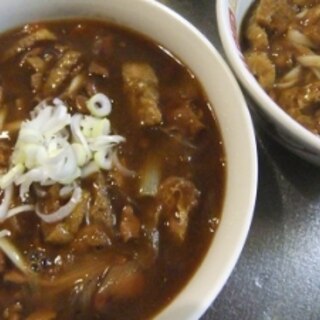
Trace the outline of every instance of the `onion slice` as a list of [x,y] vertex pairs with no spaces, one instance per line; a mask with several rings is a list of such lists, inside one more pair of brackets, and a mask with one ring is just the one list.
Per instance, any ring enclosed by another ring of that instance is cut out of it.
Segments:
[[28,204],[30,205],[23,205],[15,207],[9,210],[7,215],[6,218],[9,218],[15,215],[19,214],[23,212],[27,212],[32,211],[35,209],[34,205]]
[[137,174],[136,172],[125,167],[120,161],[116,152],[114,152],[111,154],[111,158],[114,165],[122,175],[133,178],[137,176]]
[[5,188],[4,190],[4,194],[2,202],[0,206],[0,222],[6,219],[9,207],[13,194],[13,186],[12,184]]
[[10,184],[11,185],[16,178],[16,177],[21,175],[22,174],[24,170],[24,166],[23,165],[19,163],[12,168],[5,174],[0,177],[0,187],[3,189],[7,188]]
[[41,213],[37,205],[35,209],[36,214],[45,222],[48,223],[55,223],[62,220],[70,215],[77,205],[81,199],[82,191],[80,187],[76,187],[74,190],[72,195],[68,203],[61,207],[56,211],[54,212],[49,214],[45,214]]
[[312,54],[308,54],[310,55],[306,55],[297,57],[298,62],[305,67],[316,68],[320,68],[320,55]]
[[1,230],[0,231],[0,238],[10,236],[11,234],[11,232],[9,230],[5,229]]
[[71,185],[66,185],[61,188],[59,192],[59,196],[62,198],[66,198],[73,192],[75,187],[74,184],[69,184]]
[[139,194],[142,196],[149,196],[154,197],[157,193],[159,188],[162,172],[161,167],[161,163],[160,158],[153,156],[150,155],[146,157],[146,162],[143,164],[142,169],[140,174],[141,176],[139,190]]
[[94,161],[90,161],[86,166],[82,168],[81,175],[82,178],[86,178],[94,173],[98,172],[100,168],[99,168],[98,164]]
[[311,40],[306,36],[298,30],[294,29],[289,29],[287,36],[290,41],[297,45],[300,45],[305,46],[309,48],[314,48],[315,46]]
[[0,238],[0,248],[15,266],[25,274],[30,275],[34,273],[32,271],[26,262],[23,256],[10,240],[7,238],[8,232],[11,233],[7,230],[3,230],[0,232],[4,234],[4,236]]
[[91,114],[97,117],[101,118],[106,116],[110,114],[111,110],[111,102],[109,98],[105,95],[101,93],[98,93],[93,96],[87,101],[87,107]]

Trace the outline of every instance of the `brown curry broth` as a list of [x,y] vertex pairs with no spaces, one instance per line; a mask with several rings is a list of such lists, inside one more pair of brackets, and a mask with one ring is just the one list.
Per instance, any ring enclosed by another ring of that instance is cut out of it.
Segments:
[[[156,152],[158,157],[165,159],[166,167],[163,168],[163,178],[172,175],[192,177],[194,183],[201,192],[201,203],[192,216],[186,240],[181,246],[173,244],[169,237],[162,233],[164,226],[160,227],[161,239],[159,256],[155,265],[151,269],[146,271],[147,286],[143,294],[134,299],[109,305],[102,316],[90,314],[90,318],[127,319],[145,319],[153,315],[170,302],[183,287],[196,270],[204,256],[212,239],[216,226],[212,221],[220,217],[224,193],[225,183],[224,153],[218,126],[210,111],[208,103],[200,85],[188,69],[181,63],[174,59],[153,42],[135,33],[123,28],[97,21],[72,20],[41,23],[54,32],[58,37],[60,43],[64,43],[81,52],[85,63],[94,60],[106,66],[110,72],[110,78],[98,79],[98,91],[105,93],[113,100],[113,109],[110,117],[114,132],[125,136],[127,140],[121,149],[129,168],[137,171],[145,158],[146,151],[140,142],[146,140],[151,152]],[[126,61],[141,61],[149,63],[154,69],[159,79],[160,87],[160,105],[163,113],[181,102],[183,91],[189,88],[196,93],[194,103],[203,114],[202,119],[206,127],[205,133],[198,138],[196,150],[174,142],[158,129],[139,129],[126,109],[126,103],[122,91],[121,64]],[[25,119],[35,104],[34,95],[30,88],[30,72],[18,65],[18,57],[0,65],[0,78],[5,94],[5,100],[10,106],[8,120]],[[25,254],[30,255],[38,242],[47,256],[65,255],[72,249],[72,245],[61,248],[46,244],[42,240],[38,221],[33,213],[20,215],[27,230],[26,235],[14,240],[18,248],[23,248]],[[44,290],[41,294],[41,303],[23,287],[24,296],[20,300],[25,308],[24,313],[28,314],[42,306],[50,306],[50,294]],[[92,46],[97,36],[109,36],[113,37],[115,43],[111,57],[98,57],[92,53]],[[68,297],[64,294],[56,300],[59,319],[67,319],[71,314],[74,319],[81,318],[81,314],[68,310]],[[2,34],[0,44],[0,52],[4,51],[21,36],[21,28]],[[132,256],[131,250],[145,246],[141,238],[132,244],[114,243],[112,251],[123,251]],[[136,182],[131,180],[125,191],[137,202],[142,212],[147,201],[136,197],[135,192],[138,182],[138,178]],[[3,282],[0,277],[0,297],[3,291],[16,292],[15,288]],[[16,98],[22,98],[27,104],[22,110],[16,110],[13,103]],[[0,315],[5,307],[5,301],[0,299]],[[48,47],[53,45],[48,43]]]

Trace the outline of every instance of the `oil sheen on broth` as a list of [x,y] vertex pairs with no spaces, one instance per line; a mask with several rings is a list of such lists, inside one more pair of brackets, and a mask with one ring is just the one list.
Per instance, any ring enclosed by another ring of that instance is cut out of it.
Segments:
[[0,145],[1,188],[0,225],[0,318],[5,319],[144,319],[152,317],[171,301],[191,277],[201,262],[212,239],[220,218],[225,188],[225,163],[223,145],[218,126],[200,84],[187,67],[157,44],[129,30],[100,21],[82,20],[61,20],[29,24],[0,35],[0,118],[2,127]]
[[271,97],[275,101],[292,117],[312,132],[319,135],[320,131],[320,64],[319,1],[299,0],[261,0],[254,2],[245,19],[242,30],[241,45],[247,65],[261,85]]

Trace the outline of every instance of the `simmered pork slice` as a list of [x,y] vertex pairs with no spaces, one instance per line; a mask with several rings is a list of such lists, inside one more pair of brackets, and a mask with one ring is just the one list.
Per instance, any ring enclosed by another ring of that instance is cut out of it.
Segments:
[[86,103],[88,99],[85,95],[84,95],[78,94],[80,95],[76,95],[76,97],[74,99],[75,105],[74,103],[74,108],[76,112],[83,114],[90,114],[90,113],[87,107]]
[[277,3],[278,1],[283,2],[283,0],[273,1],[275,0],[261,0],[256,10],[256,18],[257,22],[261,24],[261,25],[268,26],[272,21],[274,15],[277,10],[278,5]]
[[264,27],[275,32],[279,33],[283,33],[287,29],[289,24],[294,18],[296,14],[291,6],[289,5],[287,0],[261,0],[257,8],[256,13],[256,19],[259,24]]
[[15,268],[6,272],[3,276],[4,283],[5,282],[7,282],[18,286],[21,285],[25,284],[29,281],[28,280],[27,276],[16,269]]
[[305,22],[306,21],[305,27],[308,28],[309,24],[314,24],[318,22],[320,17],[320,4],[319,0],[300,0],[301,2],[305,2],[302,4],[306,7],[304,8],[303,8],[298,16],[300,18]]
[[2,61],[5,61],[15,56],[20,53],[30,49],[30,48],[34,47],[37,43],[45,41],[54,41],[57,39],[55,34],[50,31],[49,30],[44,28],[39,28],[41,29],[36,30],[33,32],[20,39],[2,55]]
[[255,16],[251,17],[247,27],[245,31],[245,36],[254,50],[265,50],[268,48],[269,44],[268,36],[264,28],[257,24],[255,20]]
[[181,132],[183,136],[188,137],[195,137],[200,132],[205,129],[205,127],[200,118],[193,109],[189,101],[184,101],[181,105],[176,108],[172,110],[167,118],[169,124],[176,128]]
[[40,308],[40,309],[34,312],[27,317],[26,320],[52,320],[57,319],[57,313],[54,311],[50,309]]
[[168,177],[160,186],[158,194],[158,199],[162,208],[161,215],[167,223],[168,229],[175,239],[180,243],[184,241],[188,227],[190,215],[192,211],[198,204],[200,193],[191,181],[186,180],[185,178],[175,177]]
[[30,80],[31,88],[35,91],[33,92],[38,92],[40,91],[43,80],[43,76],[42,73],[38,72],[35,73],[30,76]]
[[318,4],[310,8],[308,8],[303,16],[301,24],[302,25],[301,32],[314,44],[314,48],[318,46],[320,41],[320,4]]
[[6,140],[0,140],[0,170],[3,169],[7,168],[8,165],[11,152],[10,151],[11,148],[9,142]]
[[25,59],[27,64],[31,67],[32,67],[35,72],[43,72],[45,67],[45,62],[41,57],[37,56],[29,56]]
[[268,57],[267,53],[261,52],[250,52],[246,54],[245,55],[245,59],[247,64],[249,68],[260,84],[264,89],[270,89],[274,85],[276,74],[275,66],[274,65]]
[[272,43],[270,43],[269,54],[270,59],[275,66],[276,70],[278,70],[280,75],[281,71],[284,72],[293,68],[295,64],[295,56],[294,58],[295,53],[301,50],[301,46],[299,45],[295,45],[291,42],[288,43],[288,46],[284,47],[284,43],[282,38],[277,38],[279,39],[273,39]]
[[319,120],[320,110],[320,81],[319,81],[300,87],[297,86],[280,91],[280,93],[277,98],[277,102],[293,117],[298,120],[301,124],[316,134],[320,134],[320,124]]
[[311,84],[303,86],[294,86],[290,88],[283,90],[275,90],[277,89],[271,91],[271,97],[275,99],[283,109],[304,126],[316,134],[320,134],[320,80]]
[[140,233],[141,224],[139,219],[138,218],[135,214],[133,209],[132,206],[127,205],[123,207],[121,215],[120,228],[120,233],[121,237],[125,243],[131,239],[138,238]]
[[311,43],[315,45],[312,46],[315,47],[319,44],[320,40],[320,24],[319,26],[320,20],[320,16],[318,20],[313,24],[309,24],[308,27],[303,30],[303,32],[307,39],[310,39]]
[[17,301],[11,303],[4,311],[1,319],[8,320],[22,320],[23,318],[22,314],[23,310],[23,305],[16,299]]
[[108,189],[107,188],[107,184],[104,175],[100,172],[91,177],[93,185],[92,199],[89,218],[90,223],[97,224],[101,224],[109,231],[110,235],[116,230],[114,230],[116,223],[116,217],[113,212]]
[[92,47],[92,51],[95,55],[99,55],[104,58],[106,59],[110,59],[114,53],[115,43],[116,43],[115,38],[112,34],[107,35],[102,37],[98,36],[95,40],[95,41]]
[[102,312],[108,304],[117,300],[121,300],[130,298],[136,296],[141,293],[144,287],[145,282],[145,278],[143,274],[143,270],[136,261],[126,261],[126,262],[112,266],[99,286],[98,289],[93,298],[93,303],[95,310]]
[[44,95],[49,96],[54,94],[58,91],[65,80],[69,77],[71,72],[77,65],[81,57],[81,53],[77,51],[71,50],[67,50],[63,55],[56,63],[52,70],[51,69],[44,85]]
[[291,3],[295,5],[302,6],[300,7],[307,6],[315,5],[319,3],[319,0],[290,0]]
[[160,124],[162,120],[162,116],[159,107],[158,79],[153,69],[150,65],[143,63],[128,63],[123,64],[122,73],[124,84],[124,89],[131,107],[132,112],[139,122],[140,126],[151,126]]
[[75,239],[72,243],[73,249],[77,252],[83,252],[90,251],[94,248],[104,248],[111,245],[111,241],[108,235],[105,230],[104,226],[99,224],[90,224],[86,225],[80,229]]
[[5,256],[2,252],[1,250],[0,252],[0,275],[5,271],[6,265],[6,260]]
[[320,105],[320,81],[315,82],[304,86],[291,88],[277,92],[278,94],[278,100],[279,104],[285,108],[286,110],[290,110],[292,108],[296,109],[303,113],[307,114],[309,109],[315,104]]
[[89,66],[88,69],[89,74],[90,74],[103,77],[104,78],[108,77],[109,76],[109,72],[107,68],[101,64],[97,63],[99,62],[92,61]]
[[89,209],[90,194],[87,192],[83,192],[82,198],[79,203],[73,211],[70,216],[69,216],[62,221],[56,224],[52,224],[42,223],[42,230],[46,242],[60,245],[71,242],[74,238],[80,227]]
[[39,56],[35,55],[27,55],[24,60],[24,63],[34,71],[35,72],[31,75],[30,80],[31,86],[34,91],[37,92],[40,90],[43,80],[43,74],[45,70],[46,66],[46,63],[44,59]]

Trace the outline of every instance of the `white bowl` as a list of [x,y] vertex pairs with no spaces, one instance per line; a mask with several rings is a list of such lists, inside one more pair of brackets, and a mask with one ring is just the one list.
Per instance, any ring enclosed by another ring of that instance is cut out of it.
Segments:
[[229,62],[240,82],[248,92],[255,102],[252,109],[261,121],[268,133],[278,140],[285,147],[302,158],[317,165],[320,165],[320,138],[315,135],[306,129],[292,118],[275,103],[262,88],[248,69],[245,63],[239,47],[239,35],[241,24],[248,9],[255,0],[217,0],[216,7],[219,34],[227,57]]
[[250,226],[255,201],[257,182],[257,167],[256,148],[254,132],[250,116],[242,92],[228,67],[208,40],[193,26],[177,14],[155,1],[151,0],[57,0],[53,1],[33,0],[0,0],[0,10],[2,17],[0,21],[0,31],[35,20],[41,20],[75,16],[95,17],[110,20],[129,27],[153,39],[174,53],[185,62],[196,75],[202,84],[205,91],[214,108],[215,114],[221,129],[226,154],[227,170],[226,193],[224,201],[222,219],[205,259],[189,283],[174,300],[171,304],[158,315],[156,319],[198,319],[206,310],[218,294],[231,272],[241,252]]

